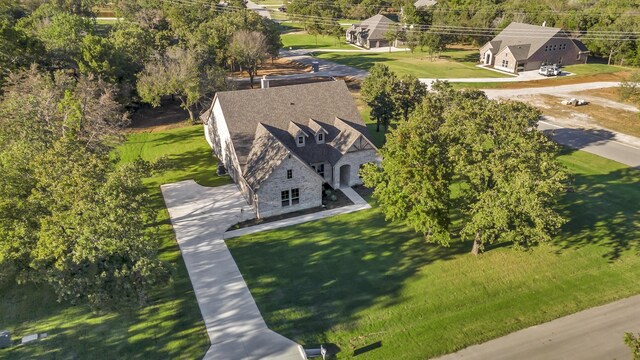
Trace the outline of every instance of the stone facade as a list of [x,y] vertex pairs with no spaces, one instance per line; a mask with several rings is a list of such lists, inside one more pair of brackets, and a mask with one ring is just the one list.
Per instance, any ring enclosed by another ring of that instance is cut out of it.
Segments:
[[242,176],[238,160],[234,150],[229,131],[223,115],[222,110],[218,102],[214,102],[213,108],[205,122],[204,126],[205,138],[213,150],[215,155],[224,166],[229,175],[239,187],[243,195],[249,204],[254,204],[255,196],[253,189],[248,185]]
[[[359,175],[360,167],[364,164],[372,162],[380,162],[376,151],[372,149],[370,150],[365,150],[354,152],[350,152],[344,155],[333,167],[333,171],[332,188],[339,188],[345,186],[353,186],[362,184],[362,180]],[[345,165],[349,165],[349,169],[348,184],[343,184],[341,180],[341,168]]]
[[[323,180],[308,166],[295,157],[290,155],[271,173],[269,177],[256,192],[256,200],[257,216],[260,218],[273,216],[314,207],[318,207],[322,205],[322,188]],[[288,206],[282,206],[282,191],[289,191],[293,189],[298,189],[299,195],[299,199],[297,204],[292,203],[290,194],[290,201]],[[291,179],[287,178],[288,169],[293,173]]]

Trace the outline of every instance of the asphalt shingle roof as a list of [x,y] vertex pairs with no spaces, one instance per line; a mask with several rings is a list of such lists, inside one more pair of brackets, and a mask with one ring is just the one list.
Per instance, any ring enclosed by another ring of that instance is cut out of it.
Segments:
[[555,37],[568,37],[565,31],[559,28],[547,27],[522,23],[513,22],[505,28],[490,42],[497,53],[508,47],[519,55],[514,54],[518,60],[526,59],[535,53],[551,39]]
[[362,23],[353,25],[350,30],[356,30],[356,32],[365,31],[367,32],[367,39],[372,40],[385,40],[384,34],[392,27],[398,23],[381,14],[377,14],[363,21]]
[[[250,90],[218,92],[216,97],[221,106],[236,154],[246,180],[253,187],[259,187],[260,183],[281,160],[284,151],[291,152],[308,164],[327,161],[334,164],[355,140],[361,135],[372,141],[368,130],[361,118],[350,93],[344,81],[333,81]],[[297,147],[291,131],[298,128],[308,134],[305,146]],[[321,128],[326,131],[325,143],[317,144],[315,140],[315,133]]]

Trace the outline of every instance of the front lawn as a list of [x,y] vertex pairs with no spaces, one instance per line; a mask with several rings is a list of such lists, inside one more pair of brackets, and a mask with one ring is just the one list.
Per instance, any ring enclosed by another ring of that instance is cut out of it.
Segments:
[[510,77],[507,75],[480,68],[475,66],[478,58],[477,51],[473,50],[450,50],[443,52],[441,58],[432,60],[430,56],[416,49],[414,53],[408,52],[356,53],[334,52],[318,53],[316,57],[368,71],[375,63],[383,63],[399,75],[412,74],[419,78],[487,78]]
[[584,64],[568,65],[562,68],[562,70],[579,75],[587,75],[606,74],[610,74],[619,72],[632,70],[631,68],[619,66],[593,63],[595,64]]
[[407,227],[385,221],[378,208],[234,239],[227,243],[270,328],[305,345],[332,344],[341,349],[337,358],[380,359],[423,359],[447,353],[571,313],[639,293],[640,250],[640,186],[640,172],[597,156],[579,151],[559,157],[573,174],[575,192],[567,193],[563,200],[563,211],[570,220],[552,243],[536,247],[528,251],[517,251],[507,247],[496,247],[477,257],[470,255],[471,242],[458,242],[447,248],[429,244]]
[[325,35],[318,35],[318,36],[297,32],[298,33],[286,34],[281,35],[281,39],[283,44],[283,49],[346,49],[357,50],[357,48],[346,43],[344,37],[337,38]]
[[203,185],[213,186],[229,183],[228,178],[220,178],[215,175],[216,163],[204,138],[201,125],[150,133],[138,133],[130,135],[127,141],[117,150],[123,162],[133,161],[139,156],[147,160],[155,160],[166,154],[168,161],[168,170],[145,181],[159,214],[155,236],[159,237],[164,241],[160,257],[174,265],[173,283],[155,293],[151,305],[138,311],[93,313],[85,306],[72,306],[56,303],[54,293],[46,286],[19,286],[12,282],[0,285],[0,329],[10,329],[14,339],[33,333],[48,333],[48,337],[39,342],[6,350],[0,350],[0,359],[193,359],[202,358],[209,346],[209,341],[193,291],[160,192],[159,185],[192,178]]

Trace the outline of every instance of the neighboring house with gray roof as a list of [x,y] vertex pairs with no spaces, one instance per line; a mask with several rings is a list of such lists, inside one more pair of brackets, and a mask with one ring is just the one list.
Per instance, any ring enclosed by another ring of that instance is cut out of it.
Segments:
[[[389,41],[385,37],[385,33],[391,28],[399,26],[399,24],[385,16],[380,14],[374,16],[365,20],[359,24],[355,24],[346,30],[346,38],[347,42],[366,48],[373,48],[390,46]],[[398,44],[390,44],[394,46]]]
[[538,70],[542,65],[549,64],[573,65],[571,64],[587,63],[589,52],[582,42],[569,36],[567,32],[559,28],[555,28],[512,22],[493,39],[480,48],[480,62],[497,69],[513,73],[517,73],[521,71]]
[[204,123],[206,139],[232,179],[236,182],[249,203],[253,205],[259,218],[267,217],[322,205],[323,184],[336,188],[361,184],[359,170],[363,164],[378,161],[377,150],[348,90],[344,81],[325,82],[250,90],[218,92],[210,109],[201,116]]

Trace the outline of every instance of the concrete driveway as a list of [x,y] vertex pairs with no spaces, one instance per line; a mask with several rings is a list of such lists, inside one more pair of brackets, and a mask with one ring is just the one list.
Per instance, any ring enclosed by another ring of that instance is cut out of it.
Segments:
[[237,222],[249,219],[255,216],[235,185],[228,185],[210,188],[200,186],[191,180],[170,184],[161,186],[161,188],[181,252],[187,268],[210,340],[211,346],[204,359],[218,360],[253,360],[264,359],[297,360],[304,359],[302,348],[294,342],[268,329],[242,276],[223,239],[223,235],[226,229]]

